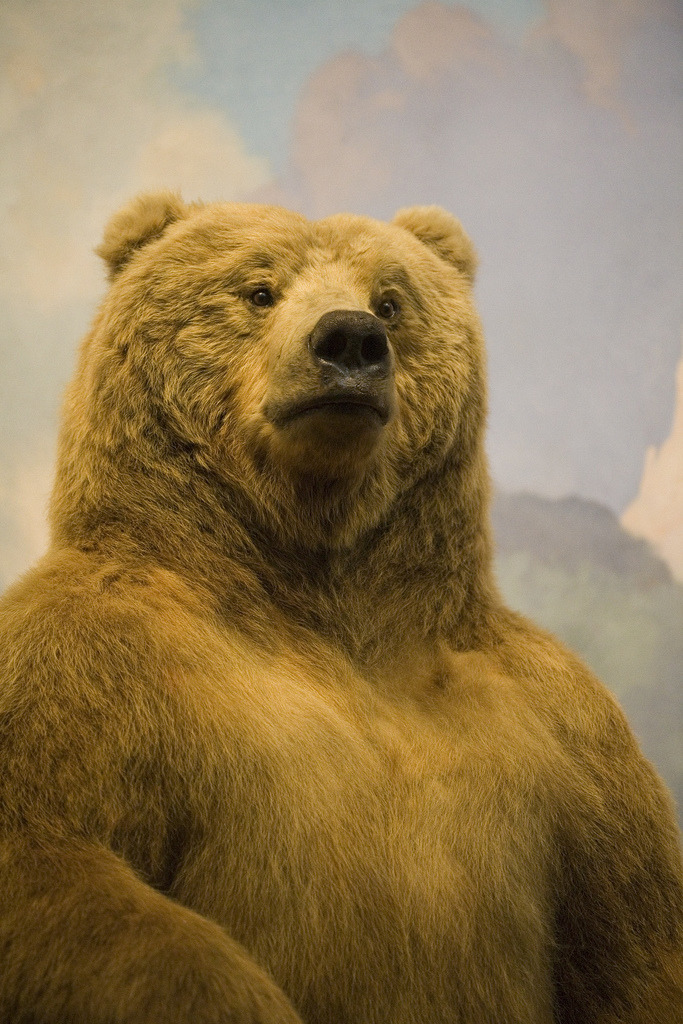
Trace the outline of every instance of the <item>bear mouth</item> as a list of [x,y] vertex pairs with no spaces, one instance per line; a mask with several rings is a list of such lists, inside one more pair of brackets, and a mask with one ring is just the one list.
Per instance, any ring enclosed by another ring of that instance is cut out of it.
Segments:
[[278,424],[285,424],[299,418],[315,414],[326,414],[360,418],[368,418],[382,425],[386,424],[390,417],[390,409],[387,403],[381,401],[377,396],[350,394],[344,391],[311,396],[275,410],[271,410],[271,419]]

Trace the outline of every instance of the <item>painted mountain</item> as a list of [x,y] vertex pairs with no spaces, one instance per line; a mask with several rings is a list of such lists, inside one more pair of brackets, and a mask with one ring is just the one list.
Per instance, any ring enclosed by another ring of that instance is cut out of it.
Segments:
[[497,494],[492,516],[497,544],[497,570],[500,587],[510,605],[543,625],[579,653],[618,697],[647,755],[652,759],[674,793],[680,809],[683,805],[683,723],[680,716],[680,694],[683,659],[683,587],[673,579],[669,569],[647,543],[624,532],[617,517],[602,505],[575,497],[552,501],[531,494]]

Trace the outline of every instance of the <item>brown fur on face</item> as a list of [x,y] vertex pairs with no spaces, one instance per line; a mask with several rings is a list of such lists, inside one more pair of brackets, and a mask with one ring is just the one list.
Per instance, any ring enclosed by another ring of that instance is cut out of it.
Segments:
[[170,192],[138,198],[111,221],[101,248],[112,284],[86,340],[65,408],[52,510],[53,543],[46,557],[6,594],[0,610],[0,1024],[221,1024],[231,1022],[334,1024],[672,1024],[680,1018],[682,990],[683,875],[672,804],[610,695],[571,653],[502,605],[492,577],[483,432],[486,409],[483,340],[471,293],[476,256],[458,221],[434,207],[402,210],[390,225],[344,214],[315,223],[281,209],[234,204],[188,205]]

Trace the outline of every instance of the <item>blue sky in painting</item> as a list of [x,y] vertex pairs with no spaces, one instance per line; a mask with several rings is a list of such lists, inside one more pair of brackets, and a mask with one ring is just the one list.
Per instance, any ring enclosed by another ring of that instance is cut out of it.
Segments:
[[[220,106],[229,115],[252,150],[268,158],[274,170],[280,169],[286,157],[291,119],[301,90],[311,73],[324,61],[349,49],[373,56],[385,48],[398,17],[417,6],[414,0],[292,0],[210,0],[188,11],[187,24],[194,36],[199,59],[192,67],[174,70],[176,84],[203,101]],[[447,6],[464,6],[494,24],[501,33],[518,36],[545,12],[541,0],[475,0],[469,3]]]

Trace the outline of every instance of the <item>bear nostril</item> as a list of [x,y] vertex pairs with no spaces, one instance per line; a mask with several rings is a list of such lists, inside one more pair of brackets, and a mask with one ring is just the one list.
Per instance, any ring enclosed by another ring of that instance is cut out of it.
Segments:
[[337,362],[343,355],[347,347],[347,339],[342,329],[331,331],[322,337],[314,348],[314,352],[320,358],[332,362]]
[[388,353],[388,346],[386,338],[383,334],[375,333],[370,333],[363,339],[360,350],[362,361],[366,363],[378,363],[385,359]]

